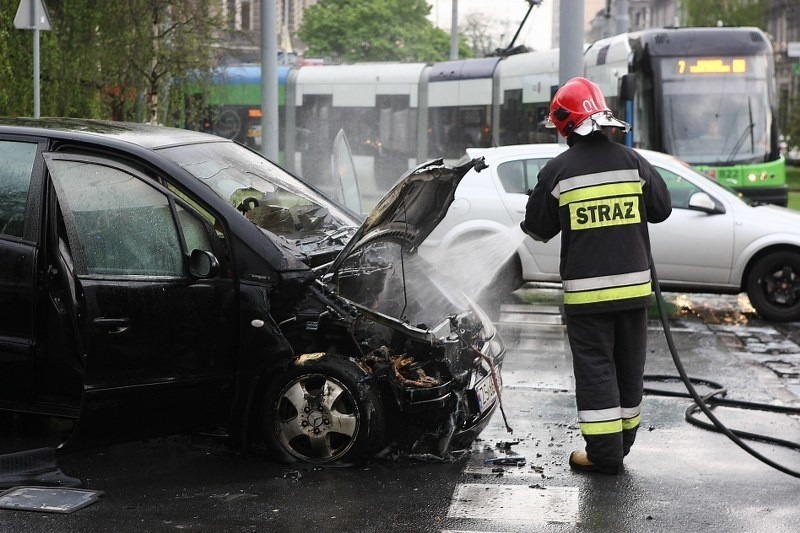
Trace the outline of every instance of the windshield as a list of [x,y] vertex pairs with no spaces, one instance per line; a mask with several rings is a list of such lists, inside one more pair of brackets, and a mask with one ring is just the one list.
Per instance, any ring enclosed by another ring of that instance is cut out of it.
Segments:
[[715,165],[730,165],[763,161],[769,152],[769,86],[766,78],[767,66],[765,56],[727,59],[671,58],[662,60],[663,85],[664,143],[666,151],[692,164]]
[[220,142],[178,146],[161,149],[160,153],[175,162],[211,188],[216,194],[236,208],[261,228],[291,239],[298,239],[358,224],[349,213],[315,190],[256,153],[231,142]]

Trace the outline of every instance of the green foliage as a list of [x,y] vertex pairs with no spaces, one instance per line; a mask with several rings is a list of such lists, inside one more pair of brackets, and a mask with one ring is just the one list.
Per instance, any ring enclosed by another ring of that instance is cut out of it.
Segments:
[[[218,3],[212,0],[46,0],[52,31],[40,31],[40,90],[42,115],[166,122],[184,107],[182,95],[175,96],[179,88],[200,73],[209,73],[214,64],[213,33],[220,23],[210,8]],[[33,31],[15,29],[12,23],[20,0],[0,0],[0,94],[0,115],[18,116],[33,114],[32,81]]]
[[[298,33],[301,40],[310,47],[305,55],[317,57],[329,56],[345,62],[374,61],[394,61],[409,62],[446,60],[449,56],[450,39],[447,33],[433,25],[427,18],[431,8],[425,0],[321,0],[306,10],[303,24]],[[465,41],[461,39],[459,49],[459,57],[471,57],[471,52]]]
[[14,28],[13,22],[19,2],[15,0],[0,0],[0,49],[2,53],[0,57],[0,115],[22,115],[29,116],[33,114],[33,101],[32,88],[33,80],[33,50],[32,31],[23,32]]
[[791,105],[785,100],[780,103],[780,116],[786,121],[783,127],[781,133],[788,138],[789,149],[800,144],[800,93],[797,93],[791,100]]
[[788,198],[788,208],[800,211],[800,167],[787,165],[786,170],[786,178],[789,191]]
[[684,0],[683,5],[686,18],[685,26],[716,26],[720,22],[725,26],[753,26],[765,29],[766,25],[769,0]]

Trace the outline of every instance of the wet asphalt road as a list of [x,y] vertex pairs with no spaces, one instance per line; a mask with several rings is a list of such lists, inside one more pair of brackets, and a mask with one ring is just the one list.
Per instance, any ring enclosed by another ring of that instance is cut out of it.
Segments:
[[[69,515],[0,510],[0,532],[266,531],[429,532],[647,531],[774,532],[800,531],[800,480],[761,464],[723,436],[688,424],[684,419],[687,399],[651,394],[646,397],[638,439],[620,476],[574,474],[567,465],[567,453],[583,445],[576,423],[570,355],[555,294],[538,290],[518,292],[524,300],[539,303],[506,306],[499,322],[509,350],[505,363],[503,405],[514,433],[507,433],[499,411],[470,453],[445,463],[380,460],[359,468],[316,468],[279,465],[262,456],[237,454],[210,437],[176,437],[68,452],[57,457],[63,473],[81,479],[84,487],[103,492],[98,501]],[[800,407],[800,323],[777,325],[759,321],[739,298],[665,295],[677,307],[669,324],[688,374],[726,385],[728,398]],[[719,408],[715,414],[732,427],[800,442],[799,417]],[[0,427],[0,454],[54,444],[56,426],[7,416]],[[651,323],[647,374],[676,374],[658,320]],[[758,451],[794,470],[800,470],[800,453],[768,444],[750,443]],[[648,382],[648,387],[681,391],[683,387],[674,383]]]

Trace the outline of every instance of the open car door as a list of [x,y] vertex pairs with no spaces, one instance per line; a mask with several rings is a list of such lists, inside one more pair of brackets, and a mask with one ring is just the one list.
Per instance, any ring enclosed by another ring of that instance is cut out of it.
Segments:
[[78,424],[69,443],[82,441],[84,427],[102,431],[91,436],[92,440],[113,441],[131,437],[175,432],[215,418],[212,413],[224,404],[220,399],[232,379],[236,350],[233,280],[222,274],[204,276],[191,273],[189,257],[192,250],[219,251],[215,233],[206,219],[156,181],[124,165],[104,158],[45,152],[44,156],[51,180],[49,248],[57,252],[53,269],[60,271],[60,280],[51,280],[53,292],[62,286],[60,297],[75,329],[76,367],[83,371],[83,398]]

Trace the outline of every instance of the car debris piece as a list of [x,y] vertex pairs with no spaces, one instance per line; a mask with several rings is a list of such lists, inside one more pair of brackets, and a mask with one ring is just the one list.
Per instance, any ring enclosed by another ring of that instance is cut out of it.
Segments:
[[103,491],[85,489],[58,487],[40,487],[23,486],[12,488],[0,493],[0,509],[33,511],[68,514],[85,507],[95,502],[103,495]]
[[498,457],[490,458],[485,460],[485,464],[502,465],[518,466],[522,466],[526,464],[526,458],[523,456],[504,456],[502,457]]

